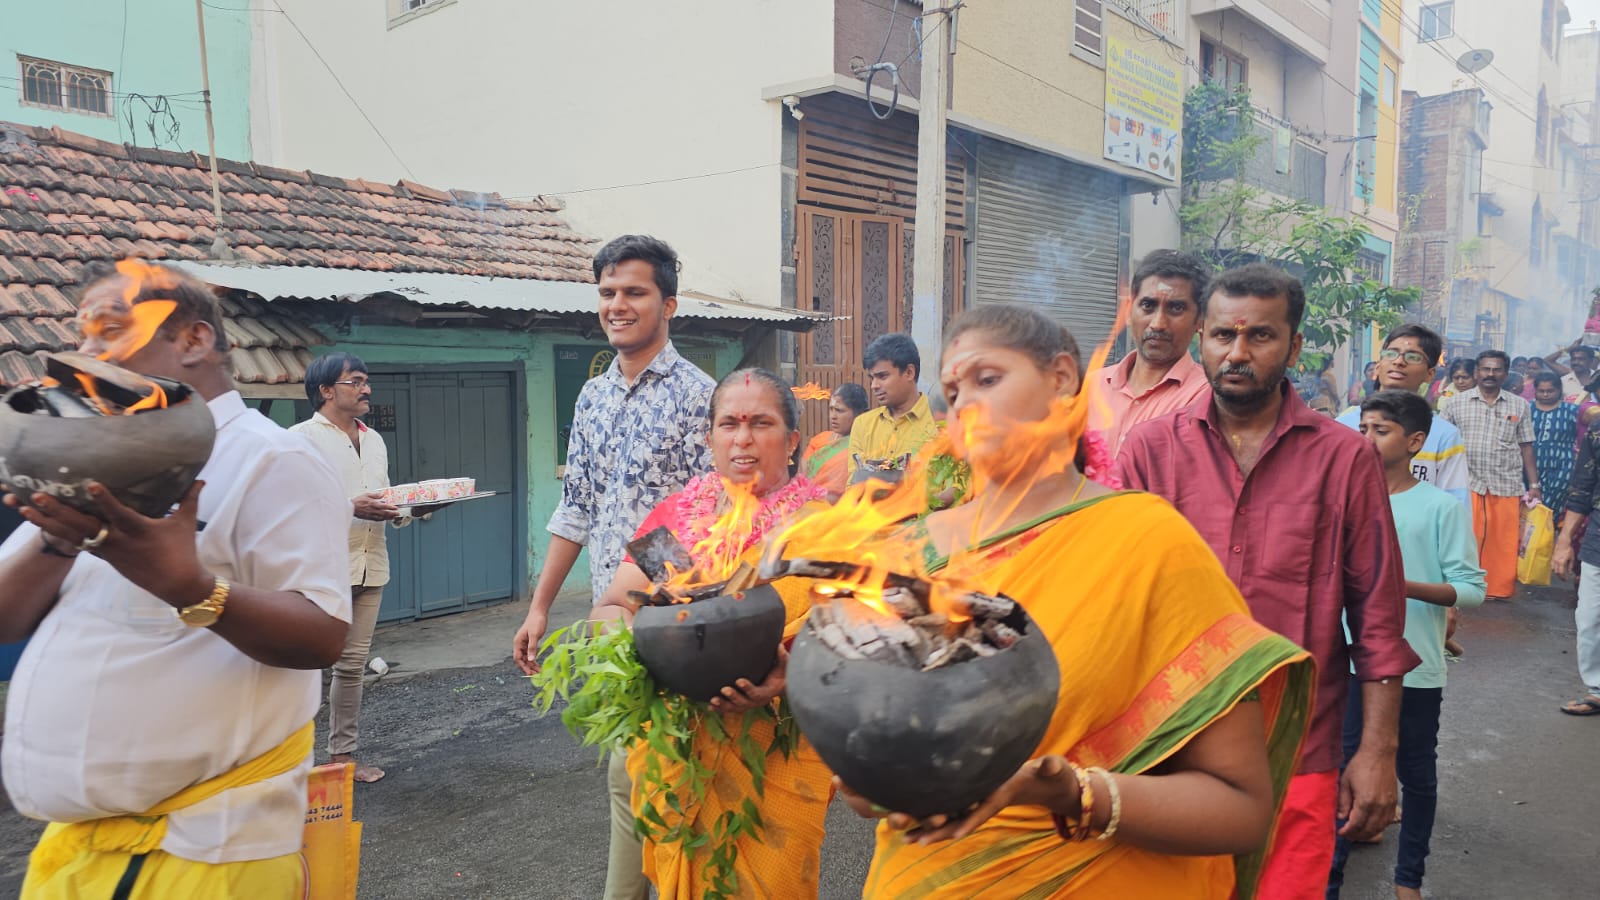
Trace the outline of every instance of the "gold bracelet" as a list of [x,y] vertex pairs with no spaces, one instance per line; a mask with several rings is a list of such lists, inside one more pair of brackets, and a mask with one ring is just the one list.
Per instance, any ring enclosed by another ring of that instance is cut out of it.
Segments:
[[1072,841],[1083,841],[1088,838],[1091,827],[1095,796],[1092,782],[1088,771],[1074,764],[1069,764],[1080,787],[1080,813],[1072,829]]
[[1111,812],[1106,828],[1096,837],[1096,841],[1106,841],[1111,839],[1115,834],[1120,823],[1121,809],[1120,790],[1108,771],[1100,767],[1093,767],[1087,770],[1087,774],[1093,775],[1098,774],[1105,781],[1106,789],[1111,801]]

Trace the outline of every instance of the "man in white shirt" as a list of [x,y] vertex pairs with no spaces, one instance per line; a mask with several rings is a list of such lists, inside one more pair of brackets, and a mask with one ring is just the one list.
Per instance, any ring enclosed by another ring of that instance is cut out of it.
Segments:
[[[162,267],[125,259],[114,273],[90,276],[78,314],[86,353],[102,353],[133,371],[185,382],[207,402],[218,429],[210,460],[171,516],[149,519],[121,504],[97,483],[86,487],[101,515],[89,516],[38,492],[21,511],[26,521],[0,549],[0,642],[32,637],[10,686],[1,764],[11,801],[25,816],[52,821],[31,858],[23,898],[111,897],[120,884],[134,897],[302,897],[302,836],[321,669],[338,658],[351,614],[342,554],[337,551],[350,508],[329,465],[307,444],[244,406],[227,368],[228,345],[215,299],[205,285]],[[152,300],[172,304],[154,333],[134,311]]]
[[[380,435],[359,419],[369,413],[371,389],[366,364],[354,355],[340,352],[317,358],[306,368],[305,391],[315,411],[312,418],[289,429],[308,438],[341,477],[344,496],[352,501],[354,518],[349,523],[349,581],[352,600],[352,620],[343,653],[333,667],[329,700],[329,751],[332,763],[355,763],[364,673],[381,604],[383,586],[389,582],[389,565],[384,522],[406,524],[395,505],[382,500],[380,491],[390,486],[386,446]],[[356,764],[354,779],[367,784],[385,776],[381,768]]]
[[[1567,402],[1581,403],[1587,393],[1587,386],[1595,377],[1598,371],[1596,349],[1583,343],[1581,336],[1569,345],[1556,350],[1543,359],[1554,372],[1562,377],[1562,396]],[[1567,356],[1570,366],[1561,364],[1560,360],[1563,354]]]

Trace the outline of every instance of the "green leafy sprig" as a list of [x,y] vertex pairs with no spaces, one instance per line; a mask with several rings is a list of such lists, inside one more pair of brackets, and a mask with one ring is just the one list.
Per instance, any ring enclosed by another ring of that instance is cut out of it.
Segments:
[[[747,712],[739,719],[737,732],[730,732],[726,717],[682,695],[659,688],[637,656],[631,630],[583,621],[549,635],[540,646],[543,654],[539,672],[529,678],[536,691],[533,705],[544,715],[559,701],[564,703],[560,720],[584,745],[600,747],[601,756],[619,746],[626,749],[643,740],[650,749],[639,780],[647,800],[633,824],[636,836],[660,843],[681,843],[687,855],[705,854],[706,900],[723,900],[738,893],[737,841],[744,836],[758,837],[765,825],[754,798],[745,798],[738,808],[725,811],[704,829],[695,829],[693,812],[705,799],[718,769],[703,764],[694,752],[695,735],[704,730],[712,739],[734,751],[751,776],[757,798],[764,795],[767,757],[775,751],[788,758],[798,746],[800,734],[785,702]],[[765,748],[753,735],[753,725],[762,718],[774,722],[774,740]],[[670,824],[657,807],[657,800],[679,817]],[[679,777],[668,779],[665,770],[667,762],[681,766]]]

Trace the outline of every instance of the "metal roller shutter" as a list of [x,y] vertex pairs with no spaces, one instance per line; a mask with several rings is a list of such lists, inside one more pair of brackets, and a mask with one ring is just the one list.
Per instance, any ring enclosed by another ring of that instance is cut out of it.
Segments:
[[1123,237],[1123,180],[1114,175],[985,137],[978,148],[972,285],[975,303],[1014,302],[1034,305],[1072,330],[1085,352],[1110,337],[1118,305]]

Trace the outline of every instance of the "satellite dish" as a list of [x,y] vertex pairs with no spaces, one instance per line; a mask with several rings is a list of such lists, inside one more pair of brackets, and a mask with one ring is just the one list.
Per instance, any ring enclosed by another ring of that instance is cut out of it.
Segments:
[[1475,73],[1489,66],[1495,60],[1493,51],[1485,49],[1475,49],[1468,51],[1460,56],[1456,62],[1457,68],[1464,73]]

